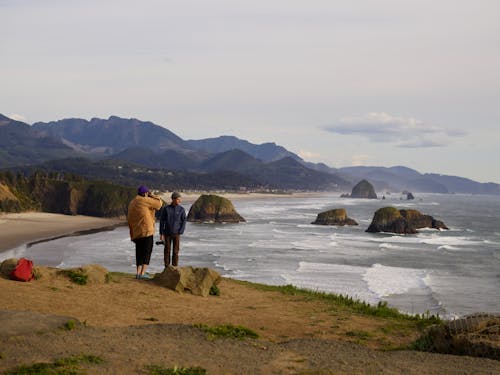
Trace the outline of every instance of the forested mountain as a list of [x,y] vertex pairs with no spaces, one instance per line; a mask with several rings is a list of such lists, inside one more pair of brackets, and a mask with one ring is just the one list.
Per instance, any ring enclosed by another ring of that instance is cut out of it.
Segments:
[[[82,172],[87,178],[98,178],[131,183],[141,178],[165,186],[175,186],[186,189],[199,188],[245,188],[327,190],[347,192],[358,182],[363,179],[370,181],[378,191],[403,191],[449,193],[500,194],[500,184],[484,184],[459,177],[434,174],[423,174],[403,166],[389,167],[351,167],[335,169],[323,164],[316,164],[304,161],[297,155],[274,143],[253,144],[247,141],[231,136],[186,141],[164,127],[135,119],[125,119],[115,116],[105,119],[67,119],[45,123],[38,122],[32,126],[0,115],[0,168],[32,165],[59,159],[71,159],[43,164],[46,170],[63,166],[74,173]],[[74,157],[81,157],[99,162],[79,161]],[[114,173],[117,165],[122,166],[118,174]],[[141,172],[149,168],[156,172]]]
[[287,157],[291,157],[297,160],[302,160],[299,156],[274,143],[253,144],[245,140],[243,140],[233,136],[221,136],[216,138],[203,139],[199,140],[190,140],[186,141],[189,146],[194,149],[211,153],[217,153],[224,152],[236,149],[243,151],[257,159],[266,162],[275,161]]
[[27,124],[22,122],[13,120],[0,114],[0,167],[8,167],[18,165],[38,163],[47,160],[77,155],[74,150],[64,144],[60,141],[37,131]]

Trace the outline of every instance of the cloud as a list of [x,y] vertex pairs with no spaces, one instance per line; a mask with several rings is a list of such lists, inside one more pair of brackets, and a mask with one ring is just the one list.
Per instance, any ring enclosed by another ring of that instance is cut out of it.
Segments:
[[459,130],[451,130],[434,125],[428,124],[414,118],[397,117],[383,112],[374,112],[358,117],[347,117],[341,118],[337,124],[323,126],[322,129],[332,133],[344,135],[359,135],[365,137],[372,142],[389,143],[394,143],[397,147],[409,148],[443,147],[449,143],[451,137],[458,137],[463,136],[467,133]]

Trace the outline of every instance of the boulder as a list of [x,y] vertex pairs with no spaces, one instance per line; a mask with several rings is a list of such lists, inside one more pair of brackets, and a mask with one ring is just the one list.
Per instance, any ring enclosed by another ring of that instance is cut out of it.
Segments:
[[11,258],[4,260],[0,265],[0,276],[1,276],[8,279],[10,278],[11,271],[12,272],[16,266],[18,262],[18,258]]
[[245,219],[237,213],[231,201],[223,197],[215,195],[201,195],[193,204],[190,209],[187,217],[187,221],[192,222],[215,222],[220,223],[224,222],[231,223],[245,222]]
[[377,196],[374,189],[373,185],[366,180],[362,180],[357,184],[353,187],[350,197],[353,198],[360,198],[377,199]]
[[460,319],[452,320],[439,325],[432,326],[427,329],[420,341],[425,342],[426,346],[424,349],[435,352],[450,354],[483,357],[500,360],[500,315],[494,314],[476,313],[464,317]]
[[374,233],[379,232],[386,232],[402,234],[413,234],[417,233],[417,229],[422,228],[447,229],[449,228],[441,221],[435,219],[431,216],[422,214],[417,210],[399,210],[393,207],[384,207],[376,211],[370,225],[366,231]]
[[337,208],[339,209],[334,209],[322,212],[318,214],[316,220],[310,224],[325,225],[336,225],[340,226],[349,225],[359,225],[356,221],[348,217],[345,208]]
[[209,295],[211,287],[218,284],[221,279],[220,274],[211,268],[194,268],[190,266],[186,267],[181,267],[167,266],[163,272],[155,274],[153,281],[157,284],[178,292],[188,292],[192,294],[205,297]]

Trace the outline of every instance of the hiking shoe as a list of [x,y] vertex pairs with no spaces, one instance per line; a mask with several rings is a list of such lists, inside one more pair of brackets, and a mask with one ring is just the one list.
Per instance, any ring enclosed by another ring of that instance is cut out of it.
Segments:
[[147,280],[153,279],[151,278],[153,277],[148,274],[143,274],[145,275],[140,275],[140,279]]

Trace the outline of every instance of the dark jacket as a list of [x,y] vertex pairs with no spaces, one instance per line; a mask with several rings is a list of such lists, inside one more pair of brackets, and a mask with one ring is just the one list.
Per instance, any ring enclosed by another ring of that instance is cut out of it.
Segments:
[[183,207],[179,205],[175,206],[171,204],[162,208],[160,216],[160,235],[183,234],[185,228],[186,222],[186,215],[185,211]]

